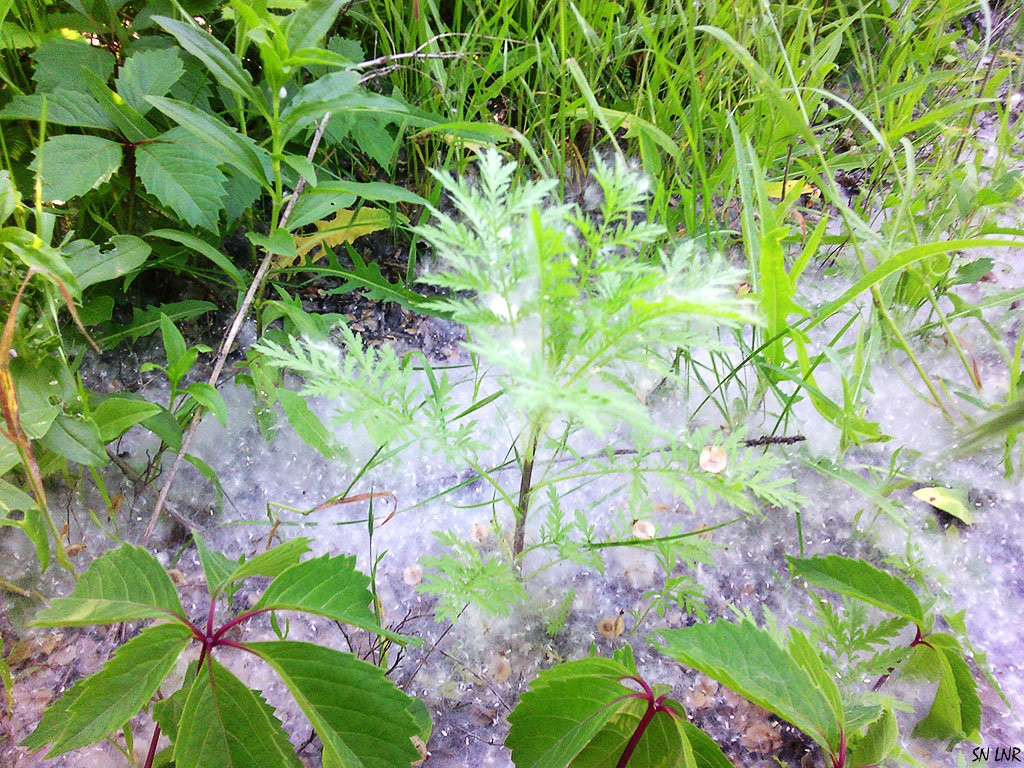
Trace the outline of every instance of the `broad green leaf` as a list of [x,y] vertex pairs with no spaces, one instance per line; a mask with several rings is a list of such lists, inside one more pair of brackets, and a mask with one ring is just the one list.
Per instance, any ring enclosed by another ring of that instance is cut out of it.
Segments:
[[701,671],[749,700],[789,721],[833,754],[838,752],[841,723],[837,721],[828,697],[799,663],[776,643],[767,632],[745,620],[742,624],[720,621],[710,624],[700,624],[682,629],[659,630],[663,640],[661,647],[663,653]]
[[924,487],[913,492],[914,497],[958,519],[967,525],[975,524],[975,518],[969,507],[966,492],[942,487]]
[[324,556],[297,564],[283,571],[268,587],[252,610],[295,610],[318,614],[400,640],[404,639],[378,626],[376,618],[370,609],[371,599],[368,577],[355,570],[355,557],[332,557]]
[[6,703],[6,710],[5,715],[9,720],[13,715],[13,678],[11,671],[3,654],[4,648],[3,638],[0,638],[0,691],[3,695]]
[[318,46],[333,24],[345,0],[310,0],[288,16],[284,25],[287,37],[287,49],[292,52]]
[[363,199],[391,203],[403,202],[428,207],[428,201],[414,192],[393,184],[381,182],[369,182],[365,183],[341,180],[326,182],[313,189],[307,190],[305,194],[327,193],[348,194]]
[[344,208],[351,206],[357,200],[355,195],[335,189],[333,184],[328,184],[306,189],[300,197],[292,211],[287,223],[287,229],[293,231],[311,224],[315,221],[326,218]]
[[286,229],[277,228],[270,235],[266,236],[256,233],[248,233],[247,237],[253,244],[269,253],[284,257],[275,261],[290,264],[296,257],[296,246]]
[[4,480],[0,479],[0,525],[8,525],[19,527],[23,520],[9,520],[4,517],[9,511],[23,511],[33,508],[36,504],[35,500],[29,495],[20,489]]
[[93,419],[96,424],[100,434],[100,438],[103,443],[108,443],[116,439],[133,426],[149,418],[163,410],[162,406],[147,401],[122,398],[114,396],[105,400],[93,411]]
[[141,142],[154,139],[159,133],[155,126],[133,108],[122,98],[107,86],[106,81],[93,73],[83,71],[83,78],[91,94],[101,108],[105,111],[122,135],[130,142]]
[[81,576],[69,597],[55,599],[35,616],[32,626],[74,626],[112,623],[148,618],[167,618],[169,614],[185,620],[185,613],[172,582],[158,561],[145,550],[126,544],[97,558]]
[[[657,712],[652,718],[639,739],[629,763],[652,768],[694,768],[693,756],[683,731],[679,727],[680,721],[666,712]],[[570,764],[571,768],[610,768],[621,755],[628,744],[648,707],[646,701],[631,699],[586,746]],[[684,708],[676,702],[667,699],[663,702],[674,709],[685,720]]]
[[147,96],[163,97],[185,72],[178,50],[171,48],[136,51],[130,55],[116,78],[117,92],[132,108],[142,115],[152,109],[152,105],[146,100]]
[[186,352],[186,343],[183,336],[169,317],[165,314],[161,312],[159,320],[162,341],[164,348],[168,368],[174,367]]
[[144,708],[173,667],[178,657],[192,637],[191,631],[182,624],[175,622],[148,628],[119,648],[101,671],[78,682],[46,711],[38,727],[22,744],[28,748],[37,749],[52,741],[49,758],[96,742],[122,726]]
[[154,433],[169,448],[173,451],[177,451],[181,448],[182,436],[182,426],[168,409],[162,408],[160,412],[142,422],[142,426]]
[[204,573],[210,595],[216,595],[224,585],[233,571],[237,568],[238,564],[219,552],[208,548],[202,536],[194,531],[193,537]]
[[207,382],[193,382],[186,387],[185,391],[215,416],[222,425],[227,426],[227,408],[222,395],[215,387]]
[[956,637],[947,633],[932,633],[927,638],[927,642],[944,653],[949,663],[956,685],[957,694],[960,704],[963,737],[972,740],[977,740],[977,733],[981,723],[981,704],[973,675],[965,659],[964,651]]
[[124,276],[139,268],[145,263],[151,252],[151,248],[139,238],[131,235],[114,235],[108,244],[96,245],[87,240],[76,240],[65,246],[64,251],[68,263],[82,289],[94,284]]
[[786,650],[792,657],[810,676],[819,690],[825,695],[831,706],[833,714],[837,722],[843,722],[844,714],[843,705],[840,692],[834,678],[825,667],[821,657],[810,641],[807,636],[792,626]]
[[924,626],[924,613],[918,598],[904,582],[863,560],[843,557],[836,555],[803,559],[787,556],[795,575],[803,577],[810,583],[863,601],[906,618],[920,627]]
[[920,676],[930,680],[938,680],[938,684],[932,704],[927,715],[917,723],[912,733],[915,738],[957,739],[966,737],[961,711],[961,702],[958,692],[957,679],[950,663],[950,657],[941,649],[922,643],[914,647],[904,666],[904,673],[910,676]]
[[892,710],[886,707],[878,718],[871,722],[863,734],[855,734],[851,737],[849,749],[847,755],[849,768],[861,768],[865,766],[878,765],[888,758],[896,745],[899,733],[898,725]]
[[225,583],[239,581],[249,577],[259,575],[275,578],[289,568],[297,565],[301,556],[309,550],[309,539],[302,537],[289,540],[273,548],[246,560],[235,568],[225,579]]
[[174,752],[176,768],[300,768],[301,764],[276,717],[264,700],[213,659],[209,657],[207,663],[200,669],[190,690],[180,718]]
[[293,115],[309,116],[314,115],[318,117],[330,109],[328,105],[341,96],[351,92],[359,86],[359,74],[351,71],[335,71],[302,86],[282,111],[281,119],[285,122],[295,119]]
[[630,706],[631,699],[617,700],[635,691],[621,684],[620,679],[631,674],[629,669],[617,661],[593,657],[565,663],[540,673],[509,717],[510,730],[505,744],[511,751],[516,768],[566,768],[614,718]]
[[151,19],[177,39],[183,48],[201,61],[213,77],[223,86],[234,93],[251,102],[254,107],[267,115],[267,111],[264,99],[254,87],[250,77],[237,57],[215,38],[194,24],[188,24],[164,16],[154,15]]
[[20,204],[20,197],[16,188],[12,182],[10,176],[10,172],[6,170],[0,170],[0,223],[4,222],[16,211]]
[[231,261],[228,257],[212,245],[191,234],[175,230],[162,229],[149,232],[147,236],[160,238],[178,243],[206,257],[229,276],[238,288],[244,291],[248,285],[248,281],[243,277],[242,273]]
[[263,151],[258,149],[254,143],[218,118],[184,102],[163,97],[147,97],[148,101],[173,120],[204,142],[217,150],[224,156],[225,160],[255,182],[263,186],[267,186],[267,174],[263,160],[266,160],[266,167],[269,167],[269,159]]
[[[178,725],[182,715],[187,698],[196,678],[197,663],[194,659],[187,666],[181,687],[168,697],[153,703],[152,709],[153,717],[163,732],[173,744],[177,739]],[[173,751],[173,746],[168,748]]]
[[115,61],[113,54],[104,48],[92,45],[83,40],[70,40],[58,37],[44,42],[30,55],[35,63],[34,77],[37,93],[49,92],[59,88],[88,93],[88,87],[85,81],[83,69],[92,73],[104,81],[108,80],[113,72]]
[[335,459],[345,455],[346,451],[332,436],[323,423],[309,408],[304,398],[294,392],[284,389],[277,389],[278,398],[290,424],[300,438],[327,458]]
[[194,143],[157,141],[139,146],[136,152],[137,171],[140,179],[147,190],[191,226],[200,226],[209,231],[216,231],[224,188],[225,178],[211,158],[210,153]]
[[8,248],[26,267],[34,267],[47,275],[55,277],[62,281],[71,293],[76,296],[81,294],[76,279],[63,257],[57,250],[46,244],[34,234],[18,227],[7,227],[0,230],[0,246]]
[[247,643],[246,647],[268,662],[280,676],[324,743],[325,763],[330,760],[341,766],[406,766],[420,757],[410,739],[420,731],[409,710],[411,699],[384,677],[384,670],[342,652],[311,643],[283,641]]
[[29,166],[40,173],[42,184],[42,196],[45,201],[57,200],[66,201],[83,194],[109,180],[121,164],[122,150],[118,144],[97,136],[65,134],[48,139],[40,148],[34,151],[35,159]]
[[684,719],[681,726],[692,751],[696,768],[736,768],[733,764],[723,753],[720,746],[709,736],[696,726]]
[[89,466],[105,466],[109,461],[96,424],[93,420],[73,417],[62,413],[57,415],[46,434],[39,441],[41,445],[70,461]]
[[92,128],[100,130],[114,130],[114,124],[106,113],[89,93],[65,89],[58,89],[50,93],[14,96],[0,113],[3,117],[39,121],[43,119],[44,105],[47,124]]

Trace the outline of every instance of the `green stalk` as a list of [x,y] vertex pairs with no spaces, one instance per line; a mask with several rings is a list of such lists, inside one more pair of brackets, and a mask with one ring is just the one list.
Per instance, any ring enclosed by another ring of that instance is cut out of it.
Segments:
[[529,431],[529,437],[525,447],[518,502],[515,511],[515,525],[512,554],[517,566],[521,567],[521,558],[525,543],[525,528],[529,505],[536,449],[541,431],[539,419],[532,419]]

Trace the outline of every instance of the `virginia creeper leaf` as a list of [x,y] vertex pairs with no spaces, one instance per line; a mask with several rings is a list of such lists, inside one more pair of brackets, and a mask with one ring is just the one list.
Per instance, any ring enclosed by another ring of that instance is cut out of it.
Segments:
[[888,707],[883,710],[881,715],[869,724],[864,734],[856,734],[850,740],[850,744],[847,755],[849,768],[859,768],[879,764],[889,756],[896,744],[898,736],[898,726],[895,716]]
[[256,575],[267,576],[275,578],[289,568],[298,564],[300,557],[309,550],[309,538],[298,537],[287,541],[269,550],[248,559],[236,567],[225,579],[225,583],[235,582]]
[[138,237],[127,235],[114,235],[106,245],[95,245],[87,240],[79,240],[69,243],[63,250],[71,269],[75,275],[81,288],[126,275],[144,264],[151,251],[150,247]]
[[207,547],[201,535],[194,533],[193,537],[210,594],[215,595],[224,586],[233,570],[239,565],[217,550],[212,550]]
[[918,598],[904,582],[862,560],[830,555],[805,559],[787,556],[795,575],[802,576],[810,583],[863,601],[906,618],[920,627],[924,626],[924,613]]
[[143,115],[153,107],[146,99],[146,96],[163,97],[184,73],[184,68],[178,51],[173,48],[158,49],[136,51],[127,58],[116,79],[117,92],[134,110]]
[[[629,764],[651,768],[694,768],[693,756],[683,732],[678,726],[684,719],[678,719],[665,712],[659,712],[654,715],[645,729],[631,756]],[[570,764],[570,768],[610,768],[618,760],[647,710],[647,701],[631,699],[625,708],[618,712]],[[676,702],[666,699],[665,703],[685,718],[684,709]]]
[[198,674],[189,692],[178,726],[178,736],[174,750],[176,768],[301,768],[301,764],[276,717],[264,700],[211,657]]
[[741,624],[722,621],[679,629],[659,630],[664,640],[660,648],[665,654],[699,670],[756,704],[787,720],[834,754],[838,752],[840,726],[828,697],[803,667],[774,641],[768,633],[746,620]]
[[145,706],[174,665],[176,660],[192,636],[190,630],[182,624],[175,622],[150,627],[118,649],[101,671],[76,683],[60,699],[47,709],[38,727],[22,744],[35,750],[53,741],[47,758],[97,742],[122,726]]
[[80,577],[70,597],[53,599],[49,605],[37,614],[31,626],[74,626],[110,623],[147,618],[167,618],[169,613],[184,619],[185,613],[171,580],[158,561],[144,549],[124,544],[96,559]]
[[114,130],[114,124],[93,97],[88,93],[61,88],[49,93],[14,96],[0,113],[6,117],[39,121],[43,120],[43,107],[45,102],[45,115],[47,124],[92,128],[102,130]]
[[332,557],[325,556],[300,563],[285,570],[270,584],[252,610],[295,610],[318,614],[363,628],[402,641],[402,637],[380,627],[370,608],[372,598],[368,588],[370,578],[355,570],[355,558],[342,556]]
[[[580,754],[615,717],[629,708],[634,700],[621,698],[636,692],[620,683],[621,679],[632,674],[630,669],[617,661],[600,658],[587,658],[562,664],[539,674],[509,717],[510,729],[505,745],[512,751],[513,761],[518,768],[564,768],[572,763]],[[626,741],[622,741],[619,753],[626,747]],[[612,759],[606,765],[615,765]]]
[[332,760],[343,766],[364,766],[368,768],[404,768],[419,757],[410,737],[418,734],[419,728],[409,711],[410,698],[384,677],[382,670],[349,654],[311,643],[287,641],[246,643],[248,648],[267,661],[279,674],[324,743],[325,761]]

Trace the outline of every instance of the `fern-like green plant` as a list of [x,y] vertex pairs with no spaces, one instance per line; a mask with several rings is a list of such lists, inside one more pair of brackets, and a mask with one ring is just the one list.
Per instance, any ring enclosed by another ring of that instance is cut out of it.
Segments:
[[[603,198],[596,216],[553,199],[556,183],[550,179],[514,185],[515,167],[493,150],[482,153],[475,181],[434,174],[460,210],[457,219],[435,210],[434,222],[414,230],[434,247],[437,267],[423,278],[444,291],[427,308],[465,325],[473,366],[462,381],[436,374],[427,361],[409,356],[400,361],[390,349],[368,352],[346,327],[339,330],[344,356],[320,339],[263,340],[257,347],[271,365],[300,373],[306,382],[302,393],[339,398],[338,422],[362,426],[372,441],[391,455],[410,442],[428,439],[451,459],[468,464],[493,486],[496,501],[511,514],[511,527],[495,511],[494,527],[511,531],[506,559],[520,567],[525,551],[540,549],[599,565],[601,559],[583,553],[594,545],[585,515],[572,523],[562,522],[559,501],[566,479],[621,478],[637,507],[645,497],[648,477],[665,479],[691,507],[703,496],[722,499],[749,511],[756,495],[782,506],[795,501],[787,481],[773,477],[774,460],[741,449],[738,435],[717,439],[709,428],[666,424],[653,417],[647,400],[659,386],[670,386],[677,376],[673,363],[679,349],[720,347],[720,331],[758,322],[752,302],[736,293],[743,274],[719,258],[702,254],[692,243],[676,242],[663,251],[664,228],[645,219],[645,179],[620,159],[613,167],[597,160],[593,173]],[[495,440],[481,431],[478,420],[486,408],[495,412],[495,422],[506,426],[513,442],[508,452],[519,472],[510,488],[499,471],[487,469],[480,457],[482,443]],[[453,574],[482,572],[454,561],[441,569],[452,605],[482,594],[478,581],[452,581]],[[699,453],[713,441],[728,455],[728,471],[704,471]],[[527,541],[528,520],[535,507],[547,512],[538,542]],[[470,406],[458,406],[452,391],[461,384],[474,393]],[[587,455],[577,447],[582,438],[605,446]],[[572,545],[569,537],[579,534],[585,539]]]

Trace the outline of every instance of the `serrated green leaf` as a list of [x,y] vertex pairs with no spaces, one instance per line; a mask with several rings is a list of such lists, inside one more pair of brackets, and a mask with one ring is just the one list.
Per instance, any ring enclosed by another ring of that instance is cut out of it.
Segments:
[[170,614],[185,620],[185,613],[172,582],[158,561],[145,550],[126,544],[97,558],[81,576],[69,597],[55,599],[35,616],[32,626],[74,626],[111,623],[148,618],[166,618]]
[[619,662],[601,658],[588,658],[566,663],[540,673],[509,717],[510,730],[505,744],[512,752],[512,758],[517,768],[566,768],[611,720],[630,706],[631,699],[615,701],[633,692],[619,681],[631,671]]
[[114,235],[107,245],[96,245],[87,240],[76,240],[65,246],[64,251],[68,264],[75,275],[79,285],[83,289],[89,286],[126,275],[143,265],[151,252],[151,248],[139,238],[131,235]]
[[146,100],[146,96],[164,97],[185,71],[178,51],[173,48],[158,49],[136,51],[127,58],[116,79],[117,92],[134,110],[143,115],[153,107]]
[[302,555],[309,551],[309,539],[300,537],[285,542],[267,551],[246,560],[235,568],[225,580],[225,583],[235,582],[257,575],[275,578],[288,569],[298,564]]
[[735,768],[734,764],[724,755],[719,745],[699,728],[688,721],[685,720],[680,724],[692,751],[696,768]]
[[[182,686],[170,696],[154,703],[152,707],[153,717],[163,732],[173,744],[177,739],[178,727],[188,695],[195,680],[197,667],[197,662],[194,660],[188,663],[183,679]],[[173,746],[168,748],[173,751]]]
[[810,676],[820,691],[825,695],[831,706],[836,722],[843,723],[843,705],[840,693],[834,678],[829,674],[820,656],[805,634],[794,628],[790,629],[789,641],[786,649],[792,657]]
[[44,42],[30,55],[35,63],[34,79],[36,84],[37,93],[51,92],[59,88],[87,93],[88,88],[83,78],[83,68],[105,81],[109,79],[114,69],[115,59],[111,52],[102,47],[91,45],[83,40],[70,40],[58,37]]
[[911,734],[916,738],[930,738],[943,739],[964,738],[964,731],[956,679],[947,654],[922,642],[914,647],[904,667],[905,674],[914,675],[919,674],[929,679],[939,681],[933,701],[926,716],[918,722]]
[[852,737],[847,755],[849,768],[857,768],[880,764],[890,755],[896,745],[899,733],[898,725],[894,714],[887,706],[880,716],[869,724],[864,734],[857,734]]
[[39,121],[43,119],[44,105],[47,124],[92,128],[100,130],[113,130],[115,126],[106,113],[89,93],[65,89],[58,89],[50,93],[14,96],[0,113],[3,117]]
[[285,570],[270,584],[252,610],[294,610],[318,614],[400,640],[404,638],[381,628],[370,608],[372,597],[370,593],[368,577],[355,570],[355,558],[342,556],[332,557],[324,556],[300,563]]
[[208,587],[209,592],[211,596],[216,595],[223,587],[232,573],[239,565],[220,552],[208,548],[202,536],[195,532],[193,537]]
[[249,101],[266,115],[267,109],[263,98],[254,87],[249,74],[245,71],[237,57],[215,38],[194,24],[188,24],[164,16],[154,15],[152,20],[177,39],[180,45],[187,51],[203,62],[210,74],[225,88]]
[[184,391],[190,395],[206,409],[212,413],[223,426],[227,426],[227,407],[222,395],[217,391],[215,387],[207,382],[193,382],[186,387]]
[[177,141],[171,142],[160,141],[141,145],[136,149],[136,160],[139,177],[146,189],[191,226],[200,226],[209,231],[216,231],[224,192],[225,177],[216,166],[209,152],[198,146]]
[[420,731],[409,710],[410,698],[384,677],[383,670],[347,654],[315,644],[289,641],[247,643],[246,647],[268,662],[279,674],[324,743],[325,762],[333,759],[340,765],[392,768],[406,767],[419,756],[410,739]]
[[830,555],[804,559],[787,556],[796,576],[801,576],[814,585],[835,591],[853,598],[859,599],[912,621],[920,627],[924,626],[924,613],[918,598],[904,582],[862,560]]
[[30,168],[40,172],[42,184],[42,196],[44,200],[68,200],[81,195],[109,180],[121,163],[122,151],[119,145],[98,136],[65,134],[48,139],[40,148],[34,151],[35,160],[30,164]]
[[88,466],[105,466],[109,461],[96,424],[91,419],[77,418],[62,413],[57,415],[46,434],[40,440],[40,444],[68,460]]
[[153,139],[158,135],[157,129],[144,117],[134,109],[122,98],[107,86],[106,80],[89,71],[82,71],[82,78],[96,102],[107,114],[111,120],[126,139],[131,142],[141,142]]
[[[693,756],[677,719],[665,712],[658,712],[652,717],[636,745],[629,764],[654,768],[694,768]],[[572,762],[569,768],[610,768],[621,756],[648,708],[646,701],[631,699],[584,748]],[[666,704],[685,717],[682,706],[670,700],[664,700]]]
[[178,737],[174,746],[175,768],[301,768],[301,764],[276,717],[264,700],[211,657],[197,675],[185,703],[178,726]]
[[719,620],[713,624],[699,624],[681,629],[659,630],[664,641],[660,647],[663,653],[701,671],[756,704],[786,719],[833,754],[838,753],[841,724],[837,720],[827,695],[820,690],[814,680],[796,660],[776,644],[768,633],[745,620],[741,625]]
[[217,150],[224,156],[225,160],[253,181],[264,187],[268,183],[263,159],[269,167],[269,157],[250,140],[219,119],[187,103],[163,97],[147,97],[148,101],[173,120],[204,142]]
[[163,410],[162,406],[147,401],[114,397],[110,397],[102,402],[93,412],[93,419],[99,431],[100,439],[103,443],[108,443],[116,439],[133,426],[153,416]]
[[191,638],[191,631],[182,624],[174,622],[148,628],[119,648],[101,671],[78,682],[46,711],[38,727],[22,744],[28,748],[37,749],[52,742],[47,758],[97,742],[122,726],[142,709],[154,694]]
[[291,426],[300,438],[327,458],[336,459],[345,455],[345,449],[335,441],[321,420],[309,408],[304,398],[294,392],[284,389],[277,389],[278,398]]

